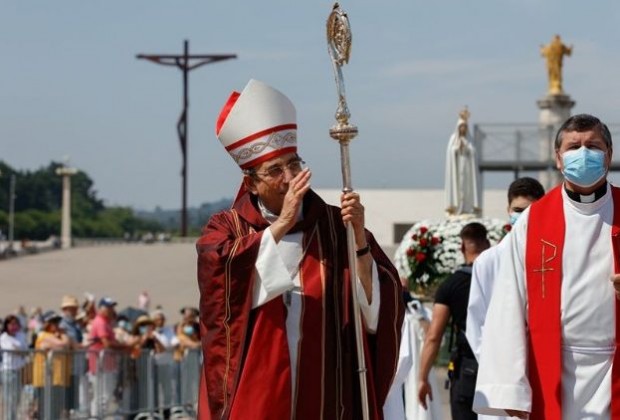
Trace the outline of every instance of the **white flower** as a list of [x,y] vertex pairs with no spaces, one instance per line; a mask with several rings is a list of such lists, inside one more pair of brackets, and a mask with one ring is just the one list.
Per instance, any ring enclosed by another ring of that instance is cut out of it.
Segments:
[[[467,220],[455,219],[445,219],[443,220],[425,220],[415,223],[404,236],[394,255],[394,262],[400,276],[427,286],[454,272],[458,266],[464,263],[461,247],[460,232],[465,225],[472,222],[479,222],[486,226],[488,231],[488,237],[492,245],[496,244],[504,235],[505,221],[497,219],[471,219]],[[419,240],[411,239],[414,234],[419,235],[420,227],[427,227],[429,233],[433,236],[439,237],[442,241],[437,245],[431,260],[426,262],[432,264],[435,272],[439,274],[442,278],[433,278],[429,272],[422,273],[419,278],[412,279],[412,265],[417,268],[418,264],[414,258],[407,257],[407,250],[412,249],[417,252],[420,248]]]

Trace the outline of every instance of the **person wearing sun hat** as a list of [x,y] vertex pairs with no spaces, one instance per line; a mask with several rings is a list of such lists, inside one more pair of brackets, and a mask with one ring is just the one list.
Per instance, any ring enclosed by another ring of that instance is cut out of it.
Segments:
[[139,353],[144,350],[153,350],[158,353],[162,352],[164,349],[161,343],[154,333],[155,331],[154,321],[147,315],[140,315],[135,322],[132,331],[132,335],[138,338],[134,348],[134,355]]
[[199,310],[197,308],[189,306],[184,306],[186,307],[181,308],[180,313],[183,317],[183,321],[188,322],[197,322],[199,314]]
[[59,327],[64,330],[72,341],[74,345],[79,345],[83,340],[83,334],[76,320],[79,304],[78,300],[74,296],[64,295],[61,302],[62,319]]
[[[218,213],[211,218],[197,243],[200,296],[200,325],[205,363],[199,400],[199,418],[361,418],[359,387],[356,381],[355,333],[351,311],[353,297],[360,302],[366,333],[362,339],[366,341],[371,412],[380,413],[396,366],[403,311],[398,273],[364,226],[364,209],[356,192],[343,193],[340,208],[327,205],[310,187],[311,173],[298,153],[296,109],[283,93],[260,81],[250,80],[241,93],[233,92],[216,121],[216,136],[242,172],[242,183],[231,210]],[[355,232],[358,296],[353,296],[350,290],[345,223],[351,223]]]

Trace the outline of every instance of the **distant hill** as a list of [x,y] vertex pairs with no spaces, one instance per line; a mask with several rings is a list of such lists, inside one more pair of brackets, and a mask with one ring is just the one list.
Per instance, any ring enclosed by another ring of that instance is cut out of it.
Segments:
[[[188,225],[191,230],[200,230],[207,222],[211,215],[225,209],[230,208],[233,199],[222,199],[212,203],[204,203],[199,207],[192,207],[188,208]],[[156,221],[160,224],[167,230],[174,230],[179,228],[180,222],[180,210],[174,208],[173,210],[156,207],[154,211],[135,210],[136,216],[143,219]]]

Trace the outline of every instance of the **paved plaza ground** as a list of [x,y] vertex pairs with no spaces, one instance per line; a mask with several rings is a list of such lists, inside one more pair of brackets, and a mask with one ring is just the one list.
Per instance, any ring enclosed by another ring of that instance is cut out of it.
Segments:
[[186,305],[197,306],[199,297],[196,276],[196,253],[194,243],[182,243],[128,244],[78,247],[67,250],[58,250],[4,260],[0,260],[0,317],[4,317],[22,303],[29,311],[31,307],[40,306],[44,309],[58,309],[63,294],[74,294],[82,303],[85,292],[93,293],[98,298],[107,295],[117,300],[121,309],[129,305],[137,306],[137,297],[141,291],[147,290],[151,298],[151,308],[158,304],[162,305],[171,323],[179,319],[179,308]]

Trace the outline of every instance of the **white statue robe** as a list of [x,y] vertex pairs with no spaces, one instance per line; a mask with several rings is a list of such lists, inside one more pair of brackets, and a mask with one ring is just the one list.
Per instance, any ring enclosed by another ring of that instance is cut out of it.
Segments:
[[[500,258],[503,251],[509,242],[510,232],[500,243],[484,251],[475,259],[472,270],[472,275],[468,305],[466,323],[466,330],[465,334],[469,344],[477,360],[480,361],[480,350],[482,339],[482,335],[489,305],[499,271]],[[501,420],[508,419],[507,417],[479,415],[478,420]]]
[[[562,411],[564,419],[610,419],[611,374],[615,337],[615,292],[610,280],[614,270],[611,237],[611,228],[613,217],[613,202],[609,186],[606,195],[593,203],[580,203],[570,200],[563,189],[562,194],[566,230],[562,266],[561,307],[562,363]],[[528,359],[527,300],[524,263],[529,207],[515,224],[500,263],[499,274],[488,312],[483,333],[478,377],[473,409],[481,414],[504,415],[503,408],[531,411],[531,391],[527,374]]]
[[468,136],[459,137],[458,127],[451,137],[448,146],[446,156],[445,190],[446,200],[446,211],[457,214],[475,214],[481,207],[479,180],[476,152],[474,147]]

